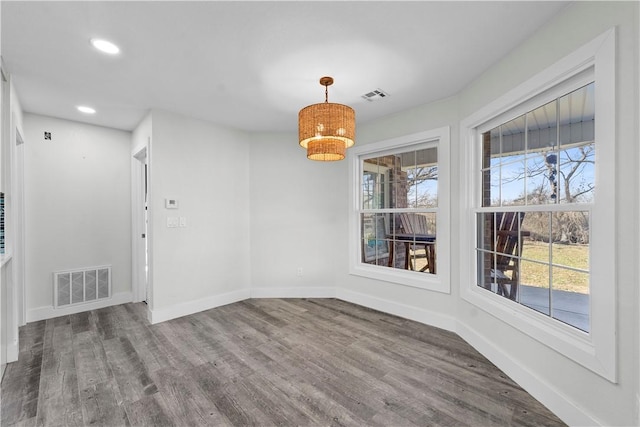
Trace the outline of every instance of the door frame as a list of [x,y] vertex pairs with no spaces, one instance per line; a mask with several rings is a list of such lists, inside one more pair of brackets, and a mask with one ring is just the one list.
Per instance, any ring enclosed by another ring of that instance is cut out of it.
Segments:
[[0,178],[5,194],[5,220],[9,227],[5,227],[5,253],[1,258],[1,281],[5,292],[4,299],[0,298],[3,327],[0,362],[0,370],[3,374],[7,363],[18,361],[19,347],[19,327],[26,324],[26,295],[24,277],[24,257],[25,253],[24,234],[24,143],[21,125],[12,109],[11,100],[11,78],[5,71],[4,65],[0,59],[0,79],[2,83],[0,115],[0,147],[2,152],[0,156]]
[[[152,291],[152,253],[151,218],[152,214],[151,191],[151,138],[149,137],[145,146],[131,156],[132,176],[132,286],[133,302],[145,301],[151,310],[153,302]],[[146,187],[147,205],[146,218],[147,222],[145,228],[145,205],[144,201],[145,193],[145,164],[146,166]],[[140,237],[145,234],[144,238]]]

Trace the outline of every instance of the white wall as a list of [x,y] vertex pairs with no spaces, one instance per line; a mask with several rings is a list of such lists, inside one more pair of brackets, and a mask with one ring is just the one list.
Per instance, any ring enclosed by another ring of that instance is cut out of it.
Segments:
[[[635,240],[638,235],[637,214],[637,136],[638,122],[637,97],[638,3],[581,2],[570,5],[549,24],[456,97],[421,107],[369,124],[358,124],[357,144],[363,144],[447,125],[452,126],[452,207],[452,257],[459,253],[459,201],[456,197],[461,188],[459,159],[464,147],[460,147],[458,128],[460,120],[613,26],[618,24],[618,136],[617,175],[619,200],[616,209],[619,228],[617,252],[618,256],[619,384],[613,384],[531,338],[500,322],[488,313],[459,299],[460,276],[454,261],[451,270],[452,290],[451,296],[347,275],[346,235],[340,245],[326,246],[325,251],[336,250],[334,261],[342,272],[336,276],[337,296],[407,317],[420,319],[439,326],[464,330],[467,338],[472,340],[500,366],[514,376],[536,396],[566,420],[575,423],[600,423],[606,425],[633,425],[636,418],[638,365],[637,278],[635,264],[638,254]],[[340,172],[346,178],[347,165],[343,164]]]
[[[131,134],[127,132],[31,114],[24,115],[25,162],[25,199],[26,251],[25,258],[28,313],[27,317],[30,321],[55,315],[51,310],[53,303],[52,271],[104,265],[112,265],[112,293],[126,300],[131,298],[130,155]],[[52,132],[52,141],[44,141],[44,131]]]
[[139,152],[147,146],[148,140],[152,135],[152,116],[151,112],[145,116],[134,130],[132,133],[131,146],[131,156]]
[[[337,278],[338,297],[385,311],[447,329],[455,329],[456,298],[458,291],[455,286],[451,288],[452,295],[381,281],[377,281],[349,275],[348,270],[347,242],[345,235],[344,243],[340,247],[338,260],[343,273]],[[390,116],[378,121],[358,126],[357,144],[365,144],[451,125],[451,157],[455,156],[455,146],[458,140],[458,130],[456,124],[458,120],[457,99],[453,97],[412,109],[402,113]],[[458,170],[455,160],[450,164],[451,178],[451,213],[456,212],[457,200],[455,196],[458,185]],[[458,236],[456,222],[451,222],[451,242],[455,242]],[[454,270],[457,263],[451,262]],[[346,200],[347,188],[344,188]],[[345,162],[344,169],[349,166]],[[343,221],[347,221],[346,216]]]
[[[459,291],[460,277],[454,261],[451,270],[452,292],[448,295],[349,275],[347,258],[348,162],[318,164],[306,160],[304,151],[298,148],[295,134],[253,135],[251,149],[251,247],[253,296],[308,296],[330,294],[332,284],[338,297],[450,329],[461,330],[509,373],[516,375],[531,392],[569,422],[600,423],[606,425],[632,425],[636,419],[638,315],[636,306],[638,281],[635,271],[637,224],[637,192],[634,185],[639,179],[634,165],[637,158],[637,110],[633,95],[637,95],[637,60],[634,55],[638,50],[637,4],[629,3],[573,3],[535,35],[457,96],[407,111],[372,123],[358,124],[357,144],[364,144],[444,126],[452,126],[451,170],[452,258],[459,253],[459,199],[462,173],[459,160],[462,152],[458,128],[460,120],[615,25],[619,25],[618,64],[619,105],[618,148],[618,225],[633,232],[618,235],[619,273],[619,384],[613,384],[529,337],[498,321],[490,314],[461,300]],[[303,268],[303,277],[296,276],[298,266]]]
[[[249,197],[249,147],[247,134],[160,110],[152,110],[151,189],[151,217],[153,296],[152,322],[157,322],[248,297],[250,284]],[[186,217],[187,227],[167,228],[167,217]],[[178,199],[179,209],[165,209],[165,198]]]
[[[583,422],[599,422],[605,425],[634,425],[638,369],[637,338],[639,334],[637,319],[637,296],[638,278],[636,273],[638,224],[637,199],[637,143],[638,113],[636,101],[637,94],[638,10],[638,3],[581,2],[571,5],[553,21],[490,70],[460,95],[461,117],[465,117],[484,105],[612,27],[617,25],[618,33],[617,58],[617,80],[616,177],[617,185],[616,222],[618,227],[616,252],[618,281],[610,286],[617,286],[618,300],[618,372],[619,384],[613,384],[540,343],[524,335],[464,301],[459,302],[458,319],[499,352],[504,361],[514,360],[525,369],[517,380],[528,383],[531,392],[554,410],[586,414]],[[541,394],[545,387],[566,398],[567,402],[548,402]]]
[[[446,328],[462,330],[500,366],[567,421],[611,425],[632,425],[637,422],[639,329],[638,320],[638,204],[638,101],[638,2],[576,2],[569,5],[556,18],[457,96],[366,124],[358,124],[357,145],[451,125],[451,222],[452,258],[459,252],[459,203],[461,146],[458,131],[459,121],[614,25],[618,26],[617,71],[617,190],[619,195],[616,207],[618,271],[618,318],[619,384],[613,384],[459,298],[460,275],[452,261],[450,295],[348,275],[348,162],[317,163],[306,160],[304,151],[298,147],[295,134],[248,134],[162,111],[152,111],[153,148],[151,152],[153,264],[154,287],[152,321],[160,321],[252,296],[335,296]],[[48,182],[65,196],[87,186],[74,179],[87,161],[73,158],[78,171],[54,170],[59,162],[83,150],[79,147],[64,155],[42,147],[42,130],[33,125],[56,124],[63,130],[62,122],[31,115],[25,117],[26,141],[35,145],[27,155],[27,238],[29,259],[42,262],[27,265],[30,307],[50,303],[52,260],[52,240],[43,238],[45,219],[59,200],[39,188]],[[187,218],[187,228],[167,228],[166,220],[171,216]],[[179,210],[165,210],[165,197],[179,200]],[[132,144],[128,140],[124,164],[128,179]],[[133,146],[150,125],[145,121],[134,134]],[[47,249],[34,248],[34,234],[47,241]],[[67,258],[76,259],[82,251],[62,251]],[[129,230],[129,204],[123,218],[127,225],[118,228]],[[129,234],[123,246],[130,256]],[[68,179],[67,186],[59,186],[62,179]],[[65,217],[54,218],[66,225]],[[50,196],[48,206],[41,202]]]
[[250,183],[251,205],[251,274],[252,296],[335,296],[336,273],[340,270],[341,259],[337,254],[342,253],[347,231],[347,185],[346,162],[315,162],[306,159],[306,151],[299,146],[296,133],[253,135],[251,139],[251,178]]

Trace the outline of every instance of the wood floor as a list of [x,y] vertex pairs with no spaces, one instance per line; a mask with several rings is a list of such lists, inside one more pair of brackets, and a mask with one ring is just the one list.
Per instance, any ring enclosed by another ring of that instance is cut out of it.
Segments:
[[8,365],[2,385],[2,426],[21,425],[187,426],[194,425],[270,426],[274,425],[439,426],[557,426],[562,422],[455,334],[333,299],[252,299],[151,326],[146,320],[146,307],[143,303],[122,305],[28,324],[20,330],[20,361]]

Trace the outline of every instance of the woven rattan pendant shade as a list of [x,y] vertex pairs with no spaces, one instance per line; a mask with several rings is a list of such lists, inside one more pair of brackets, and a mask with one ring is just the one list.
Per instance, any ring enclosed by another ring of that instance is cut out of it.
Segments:
[[[353,109],[343,104],[329,103],[327,99],[324,103],[310,105],[302,109],[299,113],[299,140],[302,147],[307,149],[307,157],[312,160],[323,161],[335,161],[344,159],[346,149],[354,145],[355,135],[355,113]],[[333,83],[333,79],[324,76],[319,82],[326,87]]]

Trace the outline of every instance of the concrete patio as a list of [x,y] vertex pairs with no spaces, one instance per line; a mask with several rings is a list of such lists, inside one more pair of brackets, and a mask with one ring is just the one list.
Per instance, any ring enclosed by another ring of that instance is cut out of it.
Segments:
[[[589,311],[590,301],[590,296],[586,294],[556,290],[551,290],[553,312],[552,317],[586,332],[590,331]],[[549,315],[549,289],[547,288],[520,285],[518,299],[521,304],[540,312]]]

